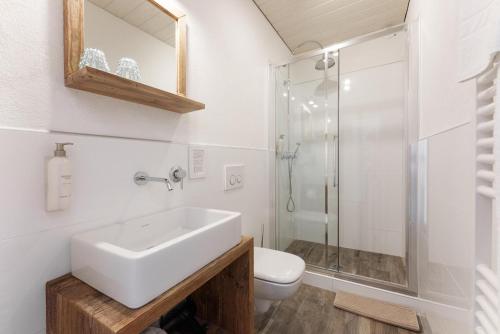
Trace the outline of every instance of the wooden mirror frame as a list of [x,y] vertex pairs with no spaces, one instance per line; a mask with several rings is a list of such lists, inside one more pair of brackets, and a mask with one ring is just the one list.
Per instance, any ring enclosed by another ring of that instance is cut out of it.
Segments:
[[177,68],[177,93],[172,93],[118,76],[114,74],[89,67],[79,68],[80,59],[84,49],[84,0],[64,0],[64,65],[65,85],[69,87],[87,91],[102,95],[109,96],[133,102],[152,106],[176,112],[184,113],[205,108],[205,104],[186,98],[186,33],[186,15],[174,8],[167,8],[154,0],[146,0],[176,21],[176,46]]

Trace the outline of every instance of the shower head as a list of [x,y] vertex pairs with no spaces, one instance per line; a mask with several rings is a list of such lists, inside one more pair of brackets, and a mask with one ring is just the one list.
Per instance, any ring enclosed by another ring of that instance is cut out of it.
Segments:
[[[334,53],[330,51],[329,53],[323,55],[322,59],[318,60],[315,65],[315,69],[318,70],[324,70],[327,68],[329,69],[335,65]],[[301,43],[295,47],[292,51],[292,55],[295,55],[297,50],[307,44],[316,44],[319,48],[320,50],[324,49],[324,47],[320,42],[313,40],[308,40]]]
[[322,59],[321,59],[316,62],[315,69],[318,70],[324,70],[327,68],[329,69],[335,65],[335,61],[333,52],[327,52],[329,53],[323,55]]

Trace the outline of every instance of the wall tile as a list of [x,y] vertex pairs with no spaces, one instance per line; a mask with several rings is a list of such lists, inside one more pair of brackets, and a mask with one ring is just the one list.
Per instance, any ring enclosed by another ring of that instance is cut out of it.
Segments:
[[[0,273],[0,333],[19,334],[31,334],[39,332],[45,325],[45,306],[44,286],[47,281],[70,271],[69,242],[71,234],[179,206],[195,206],[229,210],[242,212],[242,233],[255,237],[255,243],[260,243],[262,224],[265,229],[265,246],[269,246],[269,218],[270,212],[268,151],[214,146],[205,146],[207,159],[207,177],[202,179],[185,179],[183,191],[177,183],[174,191],[168,192],[164,184],[152,183],[140,187],[133,183],[132,177],[136,171],[144,171],[153,176],[167,176],[172,166],[179,165],[187,169],[188,145],[147,141],[75,135],[61,135],[31,132],[2,130],[0,134],[0,150],[6,158],[0,160],[0,170],[5,171],[6,176],[0,189],[0,222]],[[52,154],[54,142],[75,142],[74,147],[68,147],[68,155],[72,162],[74,187],[71,208],[63,212],[47,213],[44,208],[44,158]],[[243,188],[227,192],[223,190],[225,164],[245,164],[245,184]]]
[[426,225],[419,225],[419,283],[421,296],[439,302],[469,309],[472,305],[473,292],[474,242],[474,173],[473,144],[473,128],[470,123],[428,138],[427,205]]
[[[340,145],[339,149],[340,187],[340,245],[344,247],[405,257],[405,226],[406,222],[405,181],[406,170],[405,155],[405,97],[404,90],[405,62],[400,61],[341,75],[340,81]],[[349,90],[345,90],[342,83],[347,79],[351,81]]]

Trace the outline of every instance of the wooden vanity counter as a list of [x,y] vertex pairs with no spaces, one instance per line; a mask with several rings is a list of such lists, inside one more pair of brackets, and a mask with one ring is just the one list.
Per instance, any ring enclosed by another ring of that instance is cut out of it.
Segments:
[[69,274],[48,282],[46,286],[46,302],[47,334],[139,334],[184,299],[191,295],[195,301],[198,310],[197,315],[201,318],[230,333],[240,334],[253,333],[254,310],[253,273],[253,238],[243,236],[241,242],[221,256],[141,308],[131,309],[117,302],[101,293]]

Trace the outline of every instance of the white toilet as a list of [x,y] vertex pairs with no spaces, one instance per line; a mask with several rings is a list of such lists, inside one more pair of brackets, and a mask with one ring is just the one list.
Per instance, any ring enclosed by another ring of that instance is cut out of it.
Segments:
[[257,313],[263,313],[267,311],[271,305],[273,301],[285,299],[293,295],[300,287],[305,269],[305,262],[299,257],[295,255],[275,250],[257,247],[254,247],[254,277],[255,309]]

